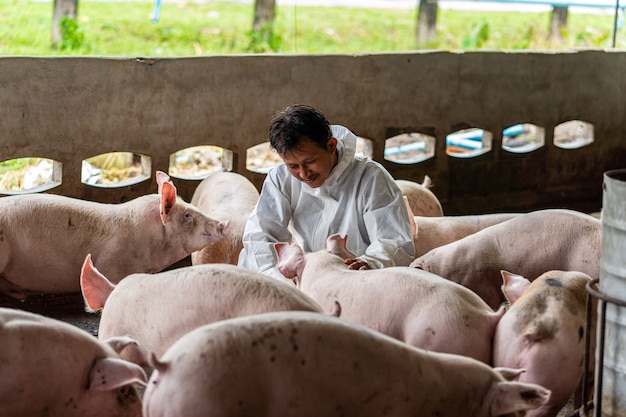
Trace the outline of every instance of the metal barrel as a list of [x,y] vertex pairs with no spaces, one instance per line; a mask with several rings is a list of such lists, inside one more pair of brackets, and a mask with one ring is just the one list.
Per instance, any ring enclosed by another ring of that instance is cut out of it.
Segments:
[[[626,417],[626,250],[626,169],[606,171],[603,178],[602,241],[600,263],[600,291],[615,301],[605,303],[604,323],[598,323],[598,328],[604,327],[604,335],[598,334],[598,340],[604,336],[603,343],[597,343],[596,360],[596,409],[594,415],[598,417]],[[600,321],[602,317],[600,310],[598,316]]]

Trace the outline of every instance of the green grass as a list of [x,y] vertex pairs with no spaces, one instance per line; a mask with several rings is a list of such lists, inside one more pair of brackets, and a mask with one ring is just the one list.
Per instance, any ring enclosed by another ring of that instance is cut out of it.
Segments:
[[[167,3],[162,4],[160,21],[155,24],[151,23],[152,2],[130,2],[79,0],[77,21],[68,25],[60,48],[52,48],[51,41],[52,1],[42,2],[18,0],[0,0],[0,55],[44,56],[61,55],[122,56],[178,56],[232,54],[242,54],[256,52],[299,53],[348,53],[420,50],[414,43],[417,10],[277,6],[275,23],[269,43],[263,43],[251,33],[254,5],[219,1]],[[421,48],[450,50],[503,49],[530,49],[607,48],[611,46],[613,22],[613,15],[583,15],[570,13],[564,41],[553,45],[546,40],[551,13],[460,11],[440,9],[438,19],[438,40]],[[623,30],[618,33],[617,47],[624,46]]]

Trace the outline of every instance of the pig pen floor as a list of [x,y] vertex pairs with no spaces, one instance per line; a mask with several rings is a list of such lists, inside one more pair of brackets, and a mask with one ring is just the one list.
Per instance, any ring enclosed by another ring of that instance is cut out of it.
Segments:
[[[86,312],[83,298],[81,293],[46,295],[29,296],[23,301],[19,301],[10,297],[0,294],[0,307],[15,308],[39,314],[66,322],[75,325],[80,328],[97,337],[99,324],[99,313],[90,313]],[[189,256],[166,268],[165,270],[191,266],[191,258]]]
[[[0,307],[14,308],[36,313],[72,324],[86,331],[97,338],[98,333],[99,319],[99,314],[86,312],[84,308],[84,303],[81,293],[76,294],[65,294],[33,296],[29,297],[24,301],[19,301],[0,294]],[[571,417],[575,411],[572,399],[559,413],[557,417]],[[189,260],[184,260],[171,267],[172,269],[177,267],[186,266],[191,264]]]
[[54,318],[74,325],[82,329],[95,336],[98,334],[99,318],[99,314],[87,313],[84,308],[83,298],[81,294],[58,294],[60,295],[30,296],[24,301],[19,301],[0,294],[0,307],[16,308]]

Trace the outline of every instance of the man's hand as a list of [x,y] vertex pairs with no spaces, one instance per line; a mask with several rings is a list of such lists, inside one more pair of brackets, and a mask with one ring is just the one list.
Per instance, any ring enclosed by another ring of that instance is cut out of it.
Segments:
[[348,269],[353,270],[366,270],[370,269],[369,265],[364,261],[358,258],[351,258],[343,260],[345,264],[348,265]]

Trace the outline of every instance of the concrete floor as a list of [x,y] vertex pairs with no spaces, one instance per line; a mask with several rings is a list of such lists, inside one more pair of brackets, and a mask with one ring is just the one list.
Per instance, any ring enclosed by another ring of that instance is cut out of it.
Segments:
[[97,337],[99,322],[99,315],[88,313],[84,310],[84,304],[81,294],[60,294],[58,295],[34,296],[28,298],[24,301],[18,301],[0,294],[0,307],[5,307],[14,308],[36,313],[72,324],[86,331]]

